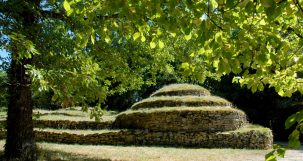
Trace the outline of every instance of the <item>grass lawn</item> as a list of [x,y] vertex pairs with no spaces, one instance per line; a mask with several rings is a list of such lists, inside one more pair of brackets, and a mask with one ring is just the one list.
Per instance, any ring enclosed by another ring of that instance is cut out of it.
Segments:
[[[123,146],[93,145],[79,145],[38,142],[39,152],[39,161],[91,161],[101,160],[110,161],[263,161],[265,155],[271,150],[258,150],[236,149],[216,149],[194,148],[186,148],[143,146]],[[78,109],[61,109],[56,111],[38,110],[34,110],[34,113],[39,113],[40,117],[38,119],[54,120],[59,119],[64,119],[78,121],[89,120],[89,114],[81,111]],[[289,150],[286,154],[286,158],[278,161],[298,161],[303,159],[303,148],[300,150]],[[115,119],[116,113],[107,111],[103,117],[103,121]],[[0,161],[3,154],[5,141],[0,139]],[[0,114],[0,119],[6,119],[6,112],[3,110]],[[91,130],[79,130],[88,133],[94,132]],[[70,130],[66,129],[64,130],[67,132]]]
[[[82,160],[91,161],[100,160],[123,161],[260,161],[264,160],[264,155],[270,151],[266,150],[257,150],[235,149],[218,149],[184,148],[162,147],[147,147],[125,146],[113,146],[97,145],[99,146],[91,145],[69,145],[65,144],[45,143],[38,143],[39,149],[40,149],[39,156],[40,160]],[[3,148],[4,142],[3,139],[0,143],[0,150],[3,155]]]
[[[35,109],[33,110],[34,114],[34,119],[43,120],[61,120],[80,121],[95,121],[94,119],[90,119],[90,113],[81,111],[81,107],[72,107],[74,108],[61,109],[57,110],[53,110]],[[113,120],[116,116],[117,112],[113,111],[104,111],[104,115],[102,116],[101,121],[108,121]],[[6,110],[2,110],[1,112],[0,110],[0,120],[5,120],[6,118]]]

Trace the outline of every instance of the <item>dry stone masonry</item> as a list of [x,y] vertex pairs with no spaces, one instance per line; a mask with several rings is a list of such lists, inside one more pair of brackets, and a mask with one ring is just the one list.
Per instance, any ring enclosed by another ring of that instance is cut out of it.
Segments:
[[132,136],[134,143],[139,143],[159,145],[169,145],[190,146],[209,147],[252,148],[266,149],[271,148],[273,140],[271,130],[258,126],[249,125],[247,121],[246,114],[242,111],[233,107],[230,102],[222,98],[216,96],[212,96],[208,90],[200,86],[188,84],[172,84],[164,87],[154,93],[148,98],[134,104],[131,109],[118,115],[113,125],[116,129],[130,129],[142,131],[139,136]]
[[[272,147],[273,139],[272,133],[270,129],[255,125],[252,125],[247,122],[246,114],[242,111],[233,107],[230,102],[222,98],[216,96],[212,96],[210,92],[204,88],[200,86],[188,84],[172,84],[164,87],[155,92],[150,97],[135,104],[128,110],[119,114],[115,120],[101,122],[87,121],[57,120],[34,120],[36,141],[40,141],[77,144],[95,144],[118,145],[152,145],[171,146],[194,147],[219,148],[238,148],[261,149],[268,149]],[[6,131],[2,128],[0,131],[0,139],[6,138]],[[5,121],[1,120],[0,124],[5,127]]]

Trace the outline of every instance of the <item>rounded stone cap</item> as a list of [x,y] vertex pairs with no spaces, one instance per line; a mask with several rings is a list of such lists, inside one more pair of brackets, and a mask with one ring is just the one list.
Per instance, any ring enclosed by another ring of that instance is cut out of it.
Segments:
[[211,95],[209,91],[203,87],[199,86],[200,85],[186,84],[172,84],[170,85],[164,86],[164,87],[158,90],[151,95],[151,97],[158,96],[184,96],[188,95],[199,96],[207,96]]

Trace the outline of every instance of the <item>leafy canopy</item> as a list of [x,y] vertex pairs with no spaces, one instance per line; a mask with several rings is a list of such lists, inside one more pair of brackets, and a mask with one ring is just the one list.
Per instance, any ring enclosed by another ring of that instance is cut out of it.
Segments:
[[[30,10],[40,16],[37,27],[43,30],[42,34],[34,38],[28,39],[29,31],[17,25],[9,26],[4,24],[14,24],[12,20],[23,21],[13,14],[2,14],[1,22],[5,27],[0,29],[9,37],[10,41],[16,42],[20,52],[11,58],[16,59],[37,57],[49,58],[43,56],[47,53],[52,60],[56,56],[59,63],[58,68],[53,70],[59,77],[70,73],[70,79],[61,78],[56,84],[50,81],[56,74],[52,74],[52,69],[48,72],[31,70],[33,77],[40,81],[40,85],[50,86],[59,96],[62,92],[66,97],[87,92],[86,98],[97,97],[101,100],[107,92],[110,84],[117,86],[112,82],[124,84],[126,89],[143,83],[140,79],[127,79],[135,78],[138,71],[142,73],[149,71],[149,68],[139,68],[135,62],[144,64],[144,58],[153,57],[152,51],[166,48],[168,40],[173,40],[177,37],[183,37],[191,46],[185,51],[187,60],[182,63],[181,68],[188,73],[188,76],[199,82],[203,82],[206,75],[218,79],[223,75],[231,73],[238,75],[233,81],[248,87],[254,92],[263,90],[265,86],[273,87],[282,96],[290,96],[297,91],[303,93],[302,68],[303,63],[302,46],[302,19],[303,13],[302,0],[210,0],[203,1],[179,0],[169,0],[165,1],[159,0],[148,1],[136,0],[92,0],[88,1],[76,0],[69,0],[59,1],[49,0],[47,1],[39,1],[38,6],[36,2]],[[116,51],[124,48],[124,43],[135,44],[140,41],[145,44],[141,49],[146,52],[145,57],[129,55],[125,57],[123,50]],[[7,1],[3,3],[11,3],[12,8],[21,11],[32,4],[24,4],[16,8],[17,1]],[[169,53],[164,54],[160,51],[151,64],[157,66],[157,61],[162,60],[163,55],[169,59]],[[105,71],[113,67],[122,73],[118,73]],[[74,85],[82,87],[78,91],[70,90]],[[103,50],[99,47],[109,46],[111,50]],[[94,62],[95,58],[105,61],[101,63]],[[48,81],[43,82],[41,76],[48,77]],[[100,92],[90,93],[91,89],[96,89]],[[108,54],[99,54],[100,49]],[[13,46],[8,46],[8,51]]]

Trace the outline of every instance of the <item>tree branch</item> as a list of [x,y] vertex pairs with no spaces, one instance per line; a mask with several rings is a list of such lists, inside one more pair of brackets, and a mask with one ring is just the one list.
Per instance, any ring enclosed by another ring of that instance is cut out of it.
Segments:
[[210,21],[218,28],[222,31],[223,31],[223,28],[217,24],[216,23],[212,18],[211,20],[211,17],[207,14],[206,14]]
[[302,13],[303,15],[303,9],[298,0],[293,0],[293,1],[297,7]]
[[208,7],[207,9],[208,9],[206,14],[207,16],[214,25],[222,31],[223,31],[223,28],[217,24],[214,20],[211,19],[210,15],[210,11],[209,4],[210,6],[209,2],[210,4],[209,0],[208,1],[208,5],[207,3]]
[[287,30],[295,33],[295,35],[299,37],[299,38],[303,38],[303,36],[300,34],[295,32],[295,31],[292,27],[288,27]]

